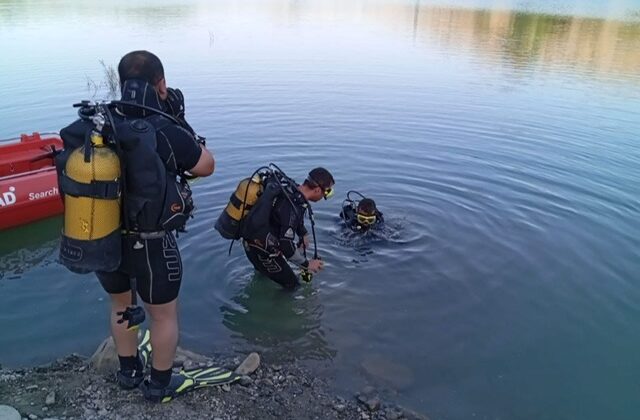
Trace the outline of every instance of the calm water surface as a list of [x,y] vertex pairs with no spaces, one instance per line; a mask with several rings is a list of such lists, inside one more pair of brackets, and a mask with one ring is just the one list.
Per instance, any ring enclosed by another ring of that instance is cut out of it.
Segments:
[[[168,83],[186,93],[188,119],[207,140],[218,161],[215,175],[194,185],[199,213],[180,240],[186,271],[181,296],[182,344],[204,353],[259,350],[270,360],[303,360],[331,379],[339,390],[354,390],[371,383],[391,398],[437,419],[636,419],[640,410],[640,322],[638,274],[640,270],[640,147],[637,140],[640,105],[640,1],[527,1],[349,1],[96,2],[0,0],[0,139],[32,131],[57,131],[75,117],[70,104],[82,98],[108,98],[102,65],[114,66],[126,51],[143,48],[156,52],[164,61]],[[0,364],[11,366],[36,364],[73,351],[89,354],[107,333],[107,298],[93,277],[72,275],[55,262],[59,217],[0,235]],[[337,176],[337,199],[315,205],[320,253],[327,263],[326,271],[291,296],[255,274],[238,246],[227,256],[228,245],[211,227],[238,180],[269,160],[277,163],[300,182],[309,168],[323,164]],[[337,218],[341,197],[353,188],[375,198],[389,223],[384,232],[368,238],[353,237],[342,229]]]

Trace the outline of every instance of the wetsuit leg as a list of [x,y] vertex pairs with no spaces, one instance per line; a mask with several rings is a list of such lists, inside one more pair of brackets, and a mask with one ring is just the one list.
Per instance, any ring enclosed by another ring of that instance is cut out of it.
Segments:
[[125,272],[120,270],[113,272],[105,272],[97,271],[96,275],[102,286],[105,291],[110,294],[118,294],[126,292],[130,290],[130,284],[129,275]]
[[261,273],[285,288],[290,289],[294,289],[299,283],[298,277],[293,271],[286,259],[282,256],[274,257],[270,257],[269,254],[255,247],[245,245],[245,252],[248,258],[255,268],[257,270]]
[[151,239],[130,239],[123,243],[123,261],[119,270],[111,273],[100,272],[96,273],[104,289],[109,293],[121,293],[130,290],[129,281],[130,275],[135,275],[138,293],[143,301],[150,304],[162,304],[170,302],[177,298],[182,280],[182,263],[180,253],[173,234],[167,233],[163,238]]
[[128,267],[128,261],[129,259],[127,250],[128,248],[126,237],[122,236],[122,259],[118,270],[111,272],[96,271],[95,273],[104,290],[110,294],[118,294],[130,291],[130,279]]

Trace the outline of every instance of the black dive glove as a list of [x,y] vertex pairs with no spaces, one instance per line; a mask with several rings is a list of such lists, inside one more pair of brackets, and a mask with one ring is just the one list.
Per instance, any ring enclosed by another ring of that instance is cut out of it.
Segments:
[[165,102],[167,107],[167,113],[175,117],[180,123],[180,125],[191,133],[199,144],[206,145],[205,138],[196,134],[194,129],[189,125],[185,118],[185,111],[184,96],[180,89],[174,89],[167,87],[167,98]]
[[168,109],[168,113],[173,116],[182,121],[184,121],[185,115],[185,111],[184,96],[180,89],[174,89],[167,87],[167,97],[166,102]]

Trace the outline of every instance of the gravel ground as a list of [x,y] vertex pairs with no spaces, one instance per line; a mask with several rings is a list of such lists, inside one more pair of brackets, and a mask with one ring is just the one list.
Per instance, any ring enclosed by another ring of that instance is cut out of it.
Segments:
[[[0,405],[7,405],[15,408],[23,419],[153,419],[162,418],[235,420],[244,419],[429,419],[423,415],[380,400],[375,389],[369,387],[349,397],[334,395],[327,381],[314,375],[305,368],[294,363],[283,366],[260,364],[256,371],[235,384],[200,389],[182,396],[166,404],[153,404],[144,400],[139,390],[124,391],[119,388],[112,373],[102,373],[87,359],[77,355],[71,355],[48,365],[26,369],[0,370]],[[234,369],[239,360],[221,358],[208,362]],[[12,420],[9,415],[4,419],[0,413],[0,420]]]

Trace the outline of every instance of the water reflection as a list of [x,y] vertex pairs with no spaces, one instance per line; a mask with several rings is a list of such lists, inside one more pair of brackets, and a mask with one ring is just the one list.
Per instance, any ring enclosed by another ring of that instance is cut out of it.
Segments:
[[[200,27],[202,31],[198,38],[211,40],[215,34],[229,32],[225,25],[217,23],[216,16],[224,16],[229,23],[238,22],[248,32],[257,30],[261,33],[260,22],[266,18],[271,25],[282,26],[307,22],[332,23],[351,21],[373,23],[379,28],[406,34],[426,47],[436,46],[450,52],[462,51],[476,54],[513,70],[537,66],[554,69],[568,66],[609,76],[613,73],[635,78],[640,64],[640,24],[637,17],[639,12],[630,8],[625,1],[617,2],[615,10],[599,6],[593,2],[565,2],[537,11],[523,10],[520,3],[481,1],[465,2],[466,7],[435,5],[427,1],[394,1],[388,0],[344,2],[311,1],[296,2],[282,1],[250,2],[251,7],[241,7],[235,2],[183,2],[167,1],[138,3],[134,6],[124,1],[111,2],[109,8],[103,9],[99,23],[112,21],[117,24],[158,27],[173,24]],[[71,21],[89,19],[96,20],[95,3],[64,3],[5,1],[0,1],[0,18],[6,25],[19,26],[43,19],[49,22],[57,17]],[[580,6],[595,8],[596,18],[569,14]],[[225,38],[225,44],[241,42],[241,40]],[[324,33],[326,44],[332,44],[331,35]],[[216,20],[216,27],[211,24],[211,19]]]
[[640,23],[629,21],[622,21],[517,11],[480,9],[476,10],[427,6],[422,6],[418,0],[413,7],[396,4],[391,11],[386,8],[383,14],[379,12],[373,17],[394,25],[400,20],[411,23],[413,38],[451,50],[464,49],[517,69],[534,64],[550,67],[570,66],[596,71],[603,74],[612,72],[634,76],[640,65]]
[[0,233],[0,280],[19,278],[27,273],[33,268],[55,263],[57,255],[62,218],[56,217],[22,227],[6,231]]
[[242,339],[255,346],[263,348],[268,357],[280,360],[297,358],[320,360],[333,358],[337,352],[327,343],[321,324],[323,309],[313,285],[303,285],[293,295],[257,272],[243,290],[231,299],[237,306],[222,305],[223,324],[234,333],[232,337]]
[[111,1],[108,8],[100,8],[100,13],[96,14],[98,4],[92,1],[82,2],[65,2],[0,0],[0,22],[4,21],[9,24],[13,24],[40,19],[48,21],[53,17],[62,17],[66,19],[89,19],[93,21],[105,23],[113,19],[123,18],[131,22],[153,26],[179,21],[195,17],[198,11],[195,3],[188,4],[178,1],[142,1],[134,3],[122,0]]

